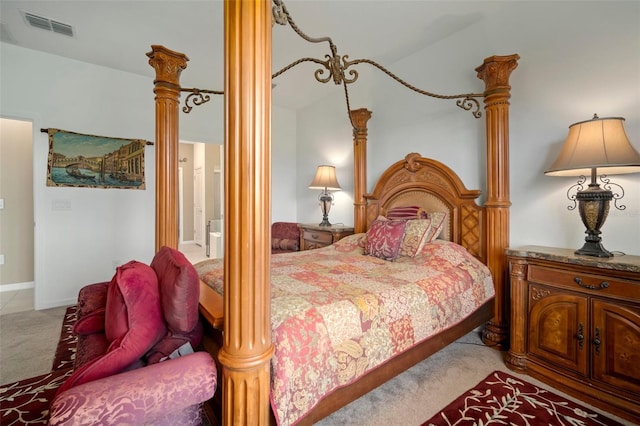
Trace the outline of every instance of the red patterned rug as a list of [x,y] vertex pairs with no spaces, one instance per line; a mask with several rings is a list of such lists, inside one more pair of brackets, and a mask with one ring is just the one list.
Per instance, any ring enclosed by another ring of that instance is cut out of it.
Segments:
[[491,425],[495,424],[512,425],[606,425],[613,426],[622,424],[575,403],[551,392],[537,387],[520,379],[503,372],[495,371],[473,388],[460,396],[440,412],[424,423],[422,426],[459,425]]

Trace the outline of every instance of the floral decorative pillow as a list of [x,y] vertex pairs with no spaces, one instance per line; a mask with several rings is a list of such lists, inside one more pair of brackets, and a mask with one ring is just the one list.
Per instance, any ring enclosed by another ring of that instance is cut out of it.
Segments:
[[368,230],[364,254],[373,256],[385,260],[394,260],[398,257],[405,232],[407,221],[403,220],[386,220],[376,219]]
[[416,219],[407,221],[405,232],[401,245],[399,256],[413,257],[421,251],[425,244],[432,241],[434,232],[431,219]]
[[447,212],[428,212],[427,217],[431,220],[432,230],[432,234],[429,238],[430,240],[429,242],[434,240],[438,238],[442,232],[444,227],[447,216]]

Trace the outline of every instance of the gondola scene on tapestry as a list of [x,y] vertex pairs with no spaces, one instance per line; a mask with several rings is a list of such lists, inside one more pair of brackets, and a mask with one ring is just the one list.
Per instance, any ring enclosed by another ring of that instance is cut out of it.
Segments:
[[68,187],[145,189],[144,158],[145,146],[151,143],[144,140],[119,138],[91,135],[56,129],[47,129],[49,144],[47,171],[47,186]]

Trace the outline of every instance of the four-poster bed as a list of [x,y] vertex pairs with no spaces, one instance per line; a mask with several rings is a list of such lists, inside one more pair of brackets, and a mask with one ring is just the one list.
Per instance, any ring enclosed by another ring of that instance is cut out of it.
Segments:
[[[270,280],[270,171],[271,16],[268,2],[230,2],[225,2],[225,191],[227,195],[225,233],[237,237],[225,239],[224,276],[224,299],[205,284],[201,284],[201,313],[208,323],[210,347],[220,346],[213,349],[222,371],[222,424],[265,424],[269,423],[270,362],[274,349],[271,339]],[[517,66],[518,55],[489,57],[475,70],[485,83],[484,95],[487,145],[487,188],[485,205],[477,206],[474,200],[480,193],[466,190],[453,172],[417,155],[411,155],[393,165],[381,177],[372,194],[366,194],[366,159],[367,125],[372,113],[365,109],[349,111],[354,129],[354,225],[356,233],[366,232],[375,218],[391,207],[405,205],[426,195],[450,213],[449,233],[451,240],[463,246],[473,255],[487,265],[495,284],[495,299],[485,303],[464,320],[407,350],[347,386],[339,388],[320,401],[300,422],[306,424],[316,421],[396,375],[485,322],[482,339],[489,345],[504,348],[508,337],[508,294],[505,250],[509,241],[508,102],[510,96],[509,75]],[[186,56],[160,46],[152,46],[149,63],[155,68],[156,120],[156,248],[163,246],[177,247],[177,180],[179,77],[188,60]]]

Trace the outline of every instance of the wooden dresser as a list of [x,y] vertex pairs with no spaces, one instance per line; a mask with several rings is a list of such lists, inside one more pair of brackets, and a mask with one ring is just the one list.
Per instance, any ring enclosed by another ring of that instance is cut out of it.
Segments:
[[507,253],[511,280],[510,347],[505,361],[509,368],[532,376],[592,405],[640,424],[640,256],[618,256],[607,259],[574,255],[574,250],[535,246],[529,246],[518,249],[508,249]]
[[321,226],[314,224],[299,224],[300,232],[300,251],[320,248],[334,243],[346,236],[354,234],[354,228],[339,225],[325,226]]

